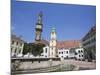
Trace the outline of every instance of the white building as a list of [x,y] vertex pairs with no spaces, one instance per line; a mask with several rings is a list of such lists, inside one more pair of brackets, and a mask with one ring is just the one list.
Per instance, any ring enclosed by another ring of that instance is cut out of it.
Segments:
[[41,57],[48,58],[49,58],[49,54],[50,50],[49,52],[49,46],[45,46],[43,49],[43,54],[42,52]]
[[53,26],[51,33],[51,37],[49,46],[50,48],[50,58],[53,58],[57,56],[57,51],[56,46],[57,42],[56,37],[56,31],[54,27]]
[[65,48],[61,49],[58,49],[58,56],[61,58],[69,58],[70,53],[69,55],[69,49],[63,49]]
[[84,58],[84,49],[82,48],[79,48],[75,49],[75,56],[76,60],[83,60]]
[[58,55],[60,58],[67,59],[71,58],[71,59],[75,57],[75,49],[74,48],[70,48],[66,49],[65,48],[61,49],[58,49]]
[[11,37],[11,57],[21,57],[23,52],[24,42],[23,40],[15,35],[12,34]]
[[70,59],[68,58],[72,59],[76,58],[77,59],[83,59],[84,53],[83,47],[82,49],[80,46],[80,41],[78,40],[71,40],[67,41],[59,41],[57,42],[58,56],[61,58],[66,59]]

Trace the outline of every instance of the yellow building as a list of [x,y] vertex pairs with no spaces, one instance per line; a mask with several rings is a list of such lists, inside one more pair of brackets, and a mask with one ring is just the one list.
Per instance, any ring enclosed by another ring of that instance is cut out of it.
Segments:
[[11,57],[15,57],[22,56],[24,44],[24,42],[21,38],[16,36],[17,35],[11,35]]

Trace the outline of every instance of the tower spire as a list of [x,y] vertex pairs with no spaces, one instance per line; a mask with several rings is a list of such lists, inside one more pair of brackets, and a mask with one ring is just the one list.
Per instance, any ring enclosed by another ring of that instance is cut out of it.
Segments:
[[43,28],[42,19],[43,16],[42,11],[38,14],[38,19],[36,25],[36,29],[35,27],[36,31],[35,41],[41,41],[41,37],[42,31],[43,29],[41,28]]

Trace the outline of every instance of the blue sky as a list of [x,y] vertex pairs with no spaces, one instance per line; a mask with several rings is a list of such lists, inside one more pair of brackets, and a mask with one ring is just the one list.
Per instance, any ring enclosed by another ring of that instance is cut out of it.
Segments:
[[51,28],[54,27],[56,28],[57,36],[57,40],[76,40],[80,39],[88,32],[90,28],[96,24],[96,7],[94,6],[79,5],[65,4],[58,4],[52,3],[54,4],[49,3],[45,3],[31,2],[12,1],[11,10],[11,22],[12,32],[13,32],[18,36],[20,36],[21,35],[23,39],[24,40],[28,42],[33,42],[35,37],[35,30],[36,24],[38,17],[39,12],[42,11],[43,13],[43,29],[42,38],[47,39],[45,40],[50,40],[50,36]]

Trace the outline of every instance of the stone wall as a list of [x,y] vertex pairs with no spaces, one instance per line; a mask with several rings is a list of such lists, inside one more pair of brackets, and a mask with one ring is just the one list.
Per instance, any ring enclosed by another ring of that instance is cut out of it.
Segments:
[[18,60],[13,60],[12,64],[16,63],[15,62],[15,61],[19,61],[19,65],[18,69],[22,70],[25,69],[32,69],[43,68],[47,67],[54,66],[61,64],[61,61],[59,60],[53,60],[52,62],[52,59],[46,60],[41,59],[43,60],[39,59],[41,60],[31,60],[33,61],[29,60],[25,60],[25,61],[21,59],[22,60],[16,59]]

